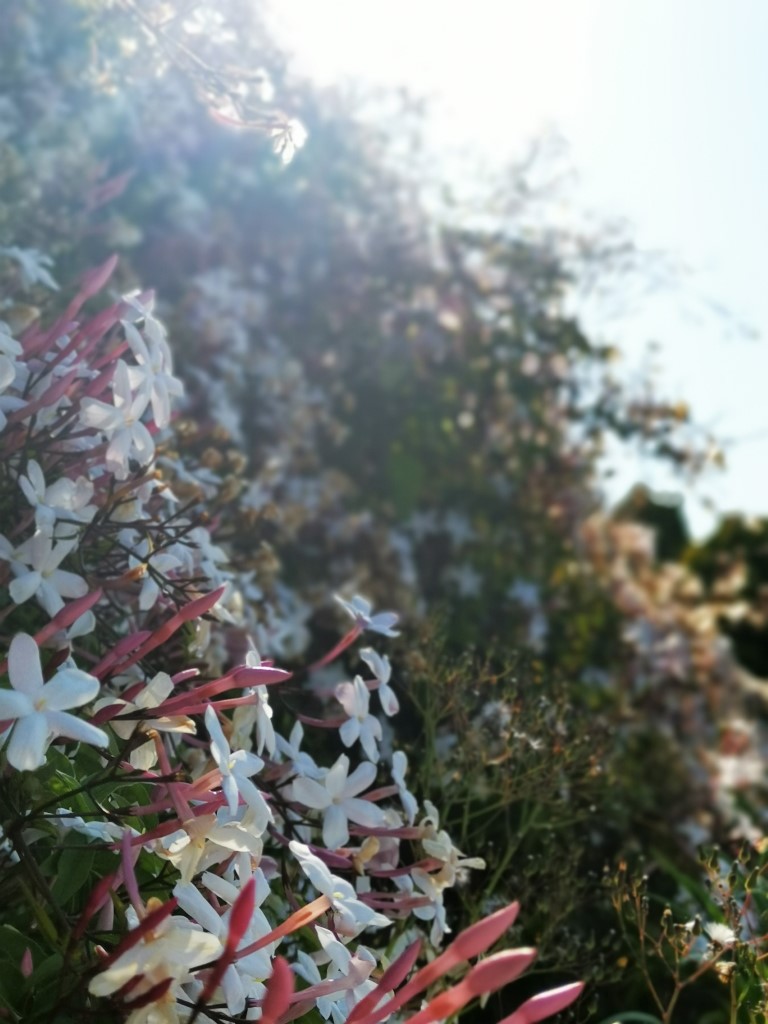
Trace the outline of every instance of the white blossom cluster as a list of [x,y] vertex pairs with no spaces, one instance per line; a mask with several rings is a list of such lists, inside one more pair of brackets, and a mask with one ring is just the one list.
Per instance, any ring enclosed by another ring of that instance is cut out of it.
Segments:
[[[382,719],[399,711],[388,658],[373,647],[359,649],[359,673],[335,686],[319,719],[295,712],[285,736],[276,722],[271,694],[290,674],[261,659],[244,608],[249,578],[237,575],[211,530],[187,516],[156,467],[182,385],[173,372],[166,336],[147,298],[129,297],[79,322],[83,304],[103,287],[112,269],[112,262],[87,276],[78,295],[49,329],[35,323],[19,337],[0,325],[0,451],[4,473],[0,557],[7,584],[7,687],[0,687],[0,761],[6,774],[36,772],[63,748],[75,777],[88,746],[95,747],[103,770],[142,779],[148,802],[128,808],[103,790],[87,818],[73,809],[61,788],[46,818],[58,835],[75,833],[112,853],[114,872],[88,899],[82,925],[110,938],[111,954],[89,942],[102,961],[87,985],[92,1000],[109,999],[130,1024],[295,1018],[313,1008],[332,1022],[350,1021],[411,932],[408,920],[425,922],[434,947],[448,931],[443,895],[469,869],[484,863],[455,849],[431,803],[422,808],[407,787],[407,758],[401,750],[381,759]],[[394,638],[398,617],[356,597],[339,601],[351,628],[321,664],[349,656],[364,633]],[[305,748],[305,727],[315,735],[323,729],[338,753],[315,760],[314,743]],[[168,900],[142,895],[139,883],[159,867]],[[45,827],[23,831],[26,852],[45,840]],[[292,966],[290,985],[281,974],[283,960]],[[181,644],[181,627],[193,627],[194,635]],[[288,1000],[277,1017],[270,1001]],[[117,920],[114,901],[122,901],[126,912]],[[375,1004],[356,1017],[367,1022]]]

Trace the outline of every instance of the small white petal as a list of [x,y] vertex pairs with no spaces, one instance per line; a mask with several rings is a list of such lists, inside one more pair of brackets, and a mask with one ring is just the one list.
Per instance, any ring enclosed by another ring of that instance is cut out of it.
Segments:
[[340,737],[345,747],[350,747],[356,742],[360,735],[360,724],[357,718],[348,718],[342,725],[339,730]]
[[22,604],[35,594],[41,586],[42,580],[41,572],[31,571],[15,578],[9,585],[9,592],[11,597],[15,604]]
[[236,780],[231,774],[222,775],[221,789],[227,800],[229,810],[232,815],[236,814],[239,803],[239,798],[240,794]]
[[362,826],[373,828],[383,825],[385,821],[384,813],[378,806],[370,801],[363,800],[358,798],[353,798],[344,802],[344,808],[349,819]]
[[325,788],[332,799],[346,793],[348,778],[349,760],[346,755],[341,755],[327,773],[324,780]]
[[88,584],[82,577],[74,573],[65,570],[57,569],[48,577],[50,582],[62,597],[71,598],[77,598],[85,596],[88,592]]
[[100,747],[107,747],[109,740],[107,734],[102,730],[66,712],[56,711],[47,713],[45,717],[49,726],[55,735],[64,737]]
[[334,850],[346,844],[350,838],[347,825],[347,817],[340,805],[332,805],[326,810],[323,827],[323,842],[328,849]]
[[188,882],[178,882],[174,888],[173,893],[177,898],[179,907],[191,918],[199,924],[208,932],[218,937],[223,929],[223,923],[221,917],[193,884]]
[[33,637],[26,634],[17,634],[12,640],[9,648],[8,661],[8,668],[11,684],[17,691],[25,693],[34,699],[38,696],[43,686],[43,678],[38,647]]
[[32,700],[26,693],[3,689],[0,692],[0,721],[10,720],[20,718],[26,716],[34,711],[34,706]]
[[45,755],[50,739],[46,716],[40,713],[33,713],[20,720],[15,724],[7,750],[7,757],[10,764],[18,770],[34,770],[42,766],[45,762]]
[[331,797],[326,788],[314,780],[298,776],[293,782],[292,787],[294,799],[310,808],[323,810],[331,804]]
[[61,711],[80,706],[94,700],[99,692],[100,684],[97,678],[85,672],[75,668],[59,670],[44,687],[43,691],[46,709],[52,711]]
[[377,770],[374,764],[366,761],[361,763],[349,777],[344,788],[344,797],[356,796],[361,792],[370,787],[376,778]]
[[64,601],[54,586],[48,580],[43,579],[36,593],[36,597],[39,603],[52,619],[64,606]]

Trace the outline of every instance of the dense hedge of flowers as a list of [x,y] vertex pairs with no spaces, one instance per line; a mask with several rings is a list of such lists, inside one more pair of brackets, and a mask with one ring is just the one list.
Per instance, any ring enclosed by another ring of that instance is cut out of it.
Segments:
[[[434,1022],[514,979],[536,955],[528,948],[492,954],[478,961],[457,984],[441,982],[449,971],[486,951],[515,920],[517,905],[501,910],[462,934],[418,972],[418,922],[425,921],[435,950],[449,930],[443,900],[446,890],[483,861],[456,850],[431,804],[422,808],[407,787],[407,759],[391,745],[383,758],[381,715],[397,713],[388,660],[371,646],[359,650],[361,673],[325,695],[321,721],[299,713],[287,737],[275,728],[270,690],[285,685],[291,674],[260,658],[250,631],[246,596],[212,528],[190,518],[157,466],[175,400],[181,393],[163,328],[153,314],[150,295],[131,296],[87,316],[82,306],[105,287],[115,260],[86,275],[79,292],[50,326],[36,321],[18,337],[0,324],[2,384],[2,617],[7,685],[0,690],[3,846],[2,1003],[6,1016],[27,1021],[84,1020],[105,999],[129,1022],[327,1019],[364,1023],[403,1018],[403,1008],[435,985],[442,989],[407,1019]],[[338,602],[352,623],[342,638],[313,668],[322,669],[368,633],[373,639],[397,636],[395,613],[375,613],[360,596]],[[506,1020],[518,1024],[543,1019],[572,1002],[582,986],[578,982],[528,1000]],[[334,733],[338,756],[317,762],[304,744],[304,727]]]
[[[38,827],[17,825],[33,807],[98,817],[120,752],[138,775],[124,778],[107,821],[142,832],[179,819],[178,799],[224,819],[253,779],[269,810],[264,856],[277,862],[271,829],[310,845],[352,844],[355,877],[416,864],[421,874],[375,875],[367,900],[407,904],[438,936],[445,876],[416,834],[397,837],[405,860],[397,867],[377,825],[353,821],[345,837],[340,807],[399,815],[401,828],[449,833],[490,865],[445,898],[465,921],[523,894],[530,937],[548,961],[584,978],[595,946],[598,978],[622,960],[603,915],[609,903],[596,880],[603,866],[648,846],[688,865],[697,839],[760,837],[766,804],[757,773],[764,740],[748,705],[761,683],[746,677],[720,623],[759,614],[758,591],[727,597],[730,558],[704,586],[683,565],[662,565],[651,534],[601,511],[599,460],[606,444],[637,443],[688,473],[701,467],[709,453],[680,402],[660,400],[646,383],[622,383],[613,342],[589,338],[571,312],[575,291],[614,276],[633,255],[620,238],[543,226],[532,168],[515,168],[481,210],[435,199],[439,184],[418,157],[418,122],[406,104],[364,121],[349,102],[296,81],[249,0],[189,5],[157,0],[7,0],[0,40],[0,315],[0,425],[3,431],[2,566],[7,575],[6,649],[18,633],[43,644],[42,679],[26,640],[14,649],[29,671],[29,694],[10,684],[8,756],[38,761],[54,721],[61,731],[14,801],[7,827],[17,841]],[[93,726],[111,747],[64,746],[96,781],[97,802],[45,804],[52,766],[74,721]],[[388,637],[392,667],[382,649],[336,642],[342,614],[361,624],[372,617],[359,592],[379,606],[395,605],[437,642]],[[34,842],[56,871],[62,834],[68,872],[92,838],[60,826]],[[142,899],[167,898],[149,869],[178,838],[159,837],[134,865]],[[114,874],[116,853],[100,851],[66,912],[82,915],[91,877]],[[255,652],[293,671],[291,680],[243,695],[249,672],[277,672]],[[70,705],[33,713],[58,673],[68,672]],[[149,791],[171,783],[151,729],[192,790]],[[230,767],[226,744],[262,759],[262,769]],[[406,790],[404,754],[409,753],[411,787],[441,810],[417,810]],[[368,781],[345,756],[374,765],[381,751],[387,768]],[[183,707],[190,694],[219,680],[234,684]],[[55,287],[88,272],[76,302]],[[214,799],[194,789],[216,770],[222,777]],[[309,772],[310,756],[330,774],[331,790]],[[85,297],[113,305],[82,318]],[[157,311],[175,341],[173,371]],[[7,936],[16,973],[26,948]],[[298,860],[279,879],[298,889]],[[134,291],[147,280],[158,288],[158,301]],[[17,376],[17,365],[35,355],[31,376]],[[124,929],[124,889],[112,903]],[[391,722],[399,726],[402,751],[393,750]],[[115,249],[121,261],[91,273]],[[205,723],[210,700],[225,716]],[[378,932],[381,950],[400,926]],[[288,773],[303,764],[296,794]]]

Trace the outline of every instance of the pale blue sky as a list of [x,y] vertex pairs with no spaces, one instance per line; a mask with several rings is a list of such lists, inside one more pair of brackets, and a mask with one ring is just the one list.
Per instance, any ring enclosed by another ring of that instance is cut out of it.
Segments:
[[[569,162],[579,177],[571,201],[602,216],[627,219],[639,247],[665,251],[689,270],[678,289],[634,307],[619,321],[595,315],[590,329],[622,343],[629,366],[640,363],[646,340],[661,342],[658,358],[664,392],[688,400],[699,419],[725,441],[729,468],[724,475],[711,476],[697,488],[721,508],[768,514],[768,339],[768,286],[765,282],[768,217],[768,0],[474,0],[470,5],[434,0],[279,0],[283,37],[306,70],[323,82],[357,77],[378,84],[403,84],[435,98],[430,130],[435,145],[469,149],[499,164],[522,151],[528,139],[545,129],[557,129],[570,145]],[[727,329],[726,323],[706,310],[708,300],[722,304],[759,333],[752,340]],[[649,471],[629,462],[619,467],[617,492]],[[698,533],[712,522],[695,496],[686,507]],[[660,471],[649,481],[662,488],[670,482]]]

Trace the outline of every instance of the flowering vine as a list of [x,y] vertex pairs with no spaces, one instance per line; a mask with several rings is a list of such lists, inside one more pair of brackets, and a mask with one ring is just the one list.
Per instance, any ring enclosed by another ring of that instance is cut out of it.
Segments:
[[[421,809],[406,783],[407,760],[401,750],[382,757],[379,709],[391,717],[399,711],[388,658],[367,646],[357,652],[374,677],[355,676],[321,697],[321,717],[297,713],[285,736],[274,715],[275,699],[292,675],[257,653],[258,618],[247,602],[250,577],[231,564],[213,518],[180,501],[173,487],[199,471],[168,456],[174,404],[184,401],[181,382],[173,373],[171,350],[149,294],[128,296],[89,316],[83,306],[105,288],[116,263],[113,259],[86,275],[77,294],[47,328],[36,320],[17,337],[3,324],[0,454],[2,469],[0,568],[7,596],[0,611],[8,685],[0,688],[2,822],[9,855],[9,881],[36,918],[18,967],[26,981],[15,1010],[29,1020],[106,1013],[135,1024],[318,1019],[368,1024],[392,1018],[422,1024],[443,1019],[516,977],[533,960],[535,950],[509,950],[479,960],[454,984],[445,974],[484,954],[514,922],[517,905],[496,912],[437,952],[449,931],[443,896],[466,869],[484,866],[455,848],[431,804]],[[366,633],[397,637],[395,612],[375,612],[357,595],[339,602],[354,624],[312,668],[316,672],[343,658]],[[577,983],[526,1001],[504,1024],[538,1021],[569,1004],[582,988]],[[57,981],[42,1012],[38,975],[53,954]],[[419,922],[429,923],[433,959],[414,973],[423,945]],[[302,751],[304,728],[327,741]]]

